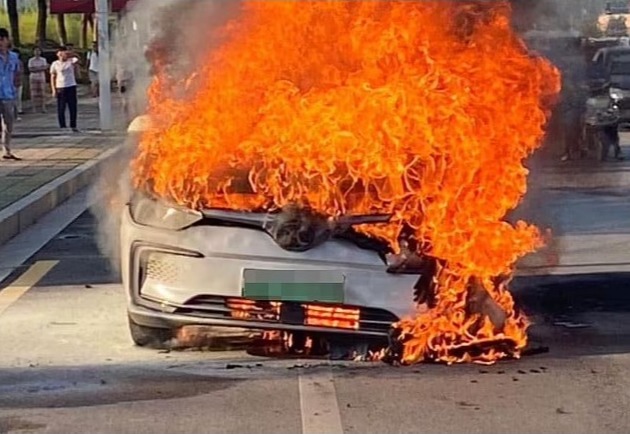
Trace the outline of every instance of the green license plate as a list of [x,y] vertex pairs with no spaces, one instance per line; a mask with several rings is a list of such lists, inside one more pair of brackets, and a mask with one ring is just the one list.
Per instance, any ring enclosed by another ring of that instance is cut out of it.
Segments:
[[344,292],[345,276],[340,271],[296,270],[263,270],[245,269],[243,273],[242,288],[244,298],[259,300],[268,300],[302,302],[313,302],[344,303]]

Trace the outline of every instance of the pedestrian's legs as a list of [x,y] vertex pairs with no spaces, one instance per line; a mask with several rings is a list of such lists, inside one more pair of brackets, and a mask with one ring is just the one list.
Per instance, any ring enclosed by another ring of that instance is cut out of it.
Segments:
[[573,122],[565,126],[565,145],[566,153],[569,157],[569,159],[573,159],[578,156],[580,148],[580,127],[579,120],[573,119]]
[[602,146],[601,151],[601,160],[603,161],[608,158],[609,151],[611,146],[615,151],[619,143],[618,126],[607,126],[602,128],[601,127],[600,137],[600,141]]
[[566,126],[566,122],[563,120],[558,120],[555,125],[555,137],[557,137],[557,140],[562,143],[563,153],[561,159],[562,161],[566,161],[572,158],[571,138],[568,130]]
[[98,81],[98,73],[94,71],[89,71],[89,77],[91,88],[93,98],[94,97],[98,97],[99,84]]
[[4,154],[5,157],[12,155],[11,148],[11,138],[13,129],[14,119],[15,103],[10,100],[4,100],[0,102],[0,116],[2,119],[2,142]]
[[45,93],[46,85],[45,81],[35,78],[35,79],[31,77],[30,82],[30,92],[32,108],[34,113],[38,112],[45,112]]
[[619,129],[620,128],[616,127],[611,132],[614,150],[614,158],[619,160],[623,158],[621,154],[620,142]]
[[5,106],[4,102],[0,100],[0,109],[1,129],[2,127],[1,134],[1,140],[3,147],[3,155],[9,155],[11,151],[10,146],[10,135],[7,134],[7,128],[5,120]]
[[22,85],[18,87],[17,88],[17,94],[16,101],[17,113],[19,114],[23,114],[23,104],[22,106],[23,98],[23,85]]
[[123,113],[126,121],[129,121],[129,106],[127,98],[127,93],[126,95],[127,90],[124,85],[118,87],[120,87],[120,93]]
[[66,125],[65,110],[67,102],[66,101],[67,98],[66,93],[67,88],[58,88],[56,96],[57,100],[57,110],[59,127],[63,129],[67,127]]
[[67,103],[69,108],[70,116],[70,126],[73,130],[77,128],[77,108],[78,104],[77,97],[77,90],[76,86],[72,86],[67,88]]

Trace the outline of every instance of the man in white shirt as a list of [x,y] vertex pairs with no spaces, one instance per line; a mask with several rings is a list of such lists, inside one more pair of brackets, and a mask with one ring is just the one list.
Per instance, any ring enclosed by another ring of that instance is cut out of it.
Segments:
[[58,52],[58,60],[52,63],[50,70],[52,94],[57,100],[57,107],[59,127],[65,130],[66,126],[66,119],[65,112],[67,107],[70,114],[70,126],[74,132],[80,132],[77,128],[77,108],[78,104],[77,97],[77,78],[79,71],[78,59],[72,55],[65,47],[61,47]]
[[89,64],[88,71],[89,78],[92,94],[94,98],[98,97],[99,86],[98,77],[98,70],[99,72],[98,62],[99,58],[98,53],[98,46],[97,42],[92,42],[92,48],[87,54],[87,59]]

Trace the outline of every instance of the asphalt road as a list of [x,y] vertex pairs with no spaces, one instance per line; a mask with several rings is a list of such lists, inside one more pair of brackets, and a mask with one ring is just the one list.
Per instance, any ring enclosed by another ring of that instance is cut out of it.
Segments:
[[536,323],[531,330],[532,349],[546,347],[550,351],[487,367],[472,365],[448,366],[430,365],[397,368],[379,363],[328,363],[323,360],[288,360],[256,358],[242,351],[203,351],[165,352],[135,348],[128,337],[124,299],[118,279],[96,247],[94,219],[86,212],[44,247],[0,287],[0,433],[246,433],[355,433],[370,432],[395,433],[530,433],[629,433],[630,425],[630,274],[616,273],[592,275],[519,278],[515,283],[516,299]]

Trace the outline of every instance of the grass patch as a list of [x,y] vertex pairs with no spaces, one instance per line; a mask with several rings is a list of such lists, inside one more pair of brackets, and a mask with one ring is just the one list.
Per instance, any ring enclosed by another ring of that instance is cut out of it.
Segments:
[[[19,16],[20,39],[22,44],[34,44],[36,41],[37,11],[23,12]],[[81,14],[65,15],[65,21],[68,38],[68,41],[78,47],[80,42],[81,28]],[[55,16],[49,16],[47,20],[47,39],[59,40],[58,33],[57,21]],[[10,30],[9,20],[6,11],[0,11],[0,27],[4,27]]]

